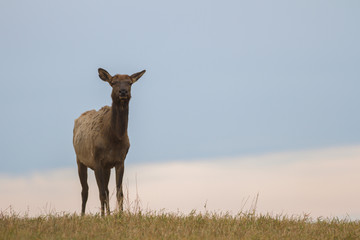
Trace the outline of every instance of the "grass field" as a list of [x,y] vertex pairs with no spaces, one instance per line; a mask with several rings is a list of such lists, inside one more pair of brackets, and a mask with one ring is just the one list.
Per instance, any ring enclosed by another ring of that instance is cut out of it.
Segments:
[[0,213],[0,239],[293,239],[360,239],[360,221],[333,219],[312,219],[308,216],[296,217],[261,215],[249,213],[235,215],[211,213],[198,213],[194,211],[187,215],[176,213],[162,213],[150,212],[144,213],[140,211],[136,213],[126,212],[104,217],[97,215],[87,215],[83,217],[73,214],[50,214],[33,218],[18,215],[14,213]]

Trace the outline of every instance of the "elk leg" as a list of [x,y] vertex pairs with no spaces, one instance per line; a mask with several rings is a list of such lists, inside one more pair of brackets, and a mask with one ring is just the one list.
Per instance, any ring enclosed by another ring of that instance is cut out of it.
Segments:
[[123,211],[123,194],[122,183],[124,171],[124,165],[122,162],[121,164],[117,164],[115,167],[116,171],[116,185],[117,195],[116,193],[118,205],[120,211]]
[[110,215],[110,211],[109,198],[109,192],[108,185],[111,171],[109,170],[111,169],[105,169],[104,172],[104,181],[105,185],[106,201],[106,209],[107,215]]
[[78,176],[79,174],[80,181],[82,188],[82,193],[81,191],[82,198],[82,202],[81,215],[83,215],[85,214],[85,210],[86,204],[88,197],[88,192],[87,175],[87,167],[83,164],[78,161],[77,160],[78,170]]
[[104,213],[106,201],[107,197],[106,196],[105,177],[104,170],[101,168],[94,170],[99,192],[99,196],[101,204],[101,216],[104,216]]

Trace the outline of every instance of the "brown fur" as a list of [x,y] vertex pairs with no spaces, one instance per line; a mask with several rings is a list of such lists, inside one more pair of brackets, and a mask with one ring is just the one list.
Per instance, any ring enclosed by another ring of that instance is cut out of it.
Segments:
[[131,96],[131,85],[139,79],[145,72],[145,70],[130,76],[126,75],[116,75],[112,77],[108,72],[103,69],[99,68],[99,77],[110,84],[113,89],[111,96],[112,98],[112,107],[104,106],[98,111],[93,110],[83,113],[80,117],[76,119],[73,132],[73,143],[76,154],[79,176],[82,187],[82,214],[84,214],[88,195],[87,172],[87,168],[94,170],[98,186],[101,205],[101,214],[104,215],[105,206],[108,214],[110,214],[108,185],[110,174],[110,169],[115,167],[116,173],[116,177],[117,199],[120,211],[122,210],[123,200],[122,181],[124,170],[124,162],[130,146],[129,140],[127,132],[128,120],[129,103]]

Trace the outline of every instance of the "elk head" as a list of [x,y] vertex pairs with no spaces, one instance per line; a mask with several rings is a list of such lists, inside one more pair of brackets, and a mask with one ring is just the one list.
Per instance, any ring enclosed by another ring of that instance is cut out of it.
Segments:
[[122,105],[128,104],[131,97],[131,88],[132,84],[136,82],[145,72],[145,70],[142,71],[131,75],[131,76],[127,75],[123,75],[117,74],[113,76],[112,76],[105,70],[99,67],[98,71],[100,79],[109,83],[112,88],[112,92],[111,96],[114,103],[119,103]]

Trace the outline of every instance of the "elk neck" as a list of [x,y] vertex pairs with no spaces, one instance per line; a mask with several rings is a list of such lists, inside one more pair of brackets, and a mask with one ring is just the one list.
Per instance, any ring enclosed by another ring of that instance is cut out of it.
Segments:
[[111,131],[114,135],[115,138],[120,141],[121,140],[125,137],[127,137],[128,118],[129,108],[129,102],[125,103],[117,103],[113,102],[112,104],[111,121]]

